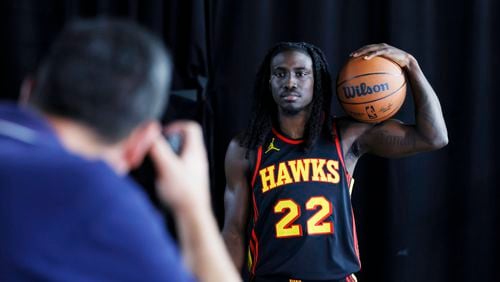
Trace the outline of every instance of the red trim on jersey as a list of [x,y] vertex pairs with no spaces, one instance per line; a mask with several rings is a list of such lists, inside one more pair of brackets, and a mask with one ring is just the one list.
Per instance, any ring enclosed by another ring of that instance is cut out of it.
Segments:
[[258,148],[256,162],[253,176],[251,184],[252,188],[253,189],[257,175],[257,173],[260,167],[260,165],[262,154],[262,146],[261,146]]
[[254,211],[253,222],[254,228],[253,226],[251,232],[250,245],[250,249],[252,253],[253,258],[252,259],[251,274],[255,275],[255,269],[258,259],[258,240],[255,231],[254,227],[259,215],[254,191],[255,182],[258,174],[258,170],[259,170],[262,157],[262,146],[260,146],[257,151],[256,162],[252,179],[251,184],[251,189],[253,209]]
[[348,171],[345,165],[343,154],[339,137],[337,130],[337,127],[335,121],[333,124],[333,132],[335,136],[335,140],[334,141],[336,145],[337,152],[339,156],[340,161],[344,169],[344,171],[347,181],[348,191],[349,193],[349,189],[351,181],[351,176]]
[[[348,189],[347,193],[350,193],[349,189],[351,184],[352,178],[347,169],[345,165],[340,140],[337,129],[336,123],[334,122],[333,126],[333,130],[335,137],[335,142],[340,161],[344,169],[344,171],[347,181],[347,189]],[[355,250],[358,261],[358,264],[361,266],[360,256],[359,251],[359,247],[357,238],[357,234],[355,221],[354,214],[352,207],[351,206],[352,223],[353,237]]]
[[258,218],[259,214],[256,203],[255,195],[252,190],[252,200],[253,204],[254,216],[254,222],[256,222]]
[[304,142],[304,140],[302,139],[298,139],[296,140],[288,138],[279,133],[278,131],[273,128],[272,127],[272,132],[280,139],[284,142],[287,143],[294,145],[300,144]]
[[254,229],[252,229],[252,231],[251,235],[253,240],[254,240],[255,246],[255,250],[252,267],[251,273],[255,275],[255,269],[259,258],[258,257],[258,249],[259,251],[258,244],[258,240]]
[[249,240],[249,245],[250,251],[252,254],[252,256],[255,252],[255,248],[252,240]]
[[261,145],[258,149],[257,154],[257,158],[255,166],[254,173],[251,184],[251,189],[253,206],[254,214],[254,222],[256,221],[259,215],[256,203],[255,194],[253,191],[257,175],[257,173],[260,167],[260,165],[262,154],[262,147]]

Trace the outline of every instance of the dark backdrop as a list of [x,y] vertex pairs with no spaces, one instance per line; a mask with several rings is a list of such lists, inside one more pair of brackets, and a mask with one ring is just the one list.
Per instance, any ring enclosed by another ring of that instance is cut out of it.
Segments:
[[[326,53],[334,77],[350,52],[365,44],[385,42],[407,51],[415,56],[439,96],[449,131],[450,144],[442,150],[401,159],[390,160],[369,156],[362,158],[355,173],[356,183],[353,199],[358,229],[363,267],[359,276],[361,281],[500,281],[498,270],[499,201],[495,165],[498,156],[498,126],[494,126],[495,111],[499,103],[495,68],[500,66],[499,2],[492,0],[435,1],[431,0],[356,0],[352,1],[316,0],[301,1],[281,0],[238,1],[224,0],[180,0],[166,1],[152,0],[106,1],[62,0],[56,1],[14,0],[2,2],[2,98],[16,99],[22,77],[32,72],[63,24],[77,17],[114,16],[125,17],[140,23],[162,37],[174,55],[176,67],[173,88],[178,95],[172,102],[165,120],[181,117],[190,117],[203,123],[211,160],[213,205],[220,223],[223,219],[224,156],[228,141],[246,125],[250,111],[252,82],[258,66],[268,48],[278,41],[308,41],[318,46]],[[406,122],[414,122],[411,93],[397,117]],[[338,116],[343,114],[336,103],[333,110]],[[143,182],[146,174],[139,174]]]

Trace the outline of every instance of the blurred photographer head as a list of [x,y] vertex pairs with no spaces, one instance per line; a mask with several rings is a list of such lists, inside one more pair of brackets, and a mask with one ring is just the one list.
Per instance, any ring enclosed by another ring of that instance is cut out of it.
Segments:
[[[151,33],[136,25],[124,21],[99,19],[101,20],[82,20],[69,25],[59,35],[37,72],[29,99],[29,103],[48,117],[65,144],[71,150],[76,150],[80,153],[94,155],[93,150],[85,150],[74,131],[71,137],[67,129],[68,121],[74,125],[78,124],[90,133],[95,145],[120,146],[125,150],[120,158],[115,152],[111,163],[114,168],[117,164],[120,173],[138,165],[142,159],[154,133],[159,127],[155,121],[161,116],[167,104],[172,68],[169,56],[162,43]],[[130,138],[133,146],[125,146]],[[126,160],[117,160],[122,157]]]

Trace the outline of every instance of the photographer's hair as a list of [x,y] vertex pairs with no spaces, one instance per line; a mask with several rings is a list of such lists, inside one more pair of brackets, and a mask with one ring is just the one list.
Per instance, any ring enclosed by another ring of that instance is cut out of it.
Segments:
[[98,19],[96,20],[79,20],[67,26],[61,33],[52,46],[49,54],[42,63],[37,73],[34,92],[29,102],[43,112],[72,119],[91,128],[103,142],[114,143],[125,137],[137,126],[146,121],[160,118],[168,101],[168,93],[172,68],[170,57],[161,41],[148,31],[134,24],[120,20]]
[[257,73],[254,88],[254,103],[250,121],[246,129],[238,138],[241,146],[247,149],[247,157],[249,150],[255,150],[265,142],[265,139],[271,130],[274,121],[276,123],[278,110],[275,102],[272,97],[269,81],[271,73],[270,66],[273,58],[280,53],[288,51],[298,51],[308,55],[312,60],[314,80],[313,97],[311,111],[311,115],[306,125],[304,133],[304,149],[307,150],[311,148],[323,131],[332,136],[332,124],[330,114],[332,92],[331,79],[327,62],[323,53],[319,48],[311,44],[302,42],[281,42],[274,46],[266,55]]

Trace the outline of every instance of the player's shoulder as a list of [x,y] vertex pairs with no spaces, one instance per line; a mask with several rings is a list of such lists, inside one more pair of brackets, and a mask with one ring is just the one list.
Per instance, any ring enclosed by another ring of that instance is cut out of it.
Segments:
[[250,150],[243,145],[241,139],[241,135],[237,135],[230,141],[226,152],[225,161],[226,169],[230,168],[235,169],[241,169],[246,170],[249,166],[249,160],[250,156],[254,154],[253,150]]
[[342,116],[340,117],[335,117],[334,120],[338,131],[343,139],[350,139],[354,138],[355,139],[360,136],[369,129],[373,128],[377,124],[373,124],[360,122],[348,116]]
[[226,157],[237,158],[245,157],[246,153],[248,149],[243,145],[241,134],[234,136],[230,141],[227,148]]
[[363,128],[368,128],[374,125],[372,124],[360,122],[348,116],[341,116],[339,117],[334,117],[333,119],[338,128],[342,130],[350,129]]

